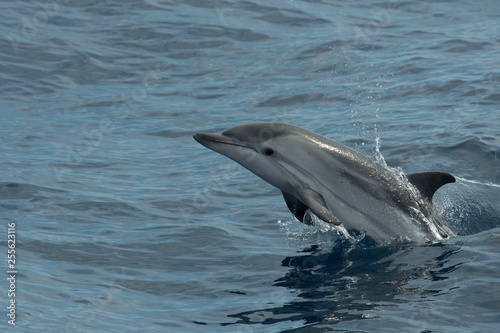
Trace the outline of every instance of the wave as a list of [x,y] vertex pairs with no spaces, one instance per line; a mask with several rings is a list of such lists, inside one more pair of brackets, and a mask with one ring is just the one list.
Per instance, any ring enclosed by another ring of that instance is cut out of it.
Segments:
[[500,227],[500,185],[487,182],[481,182],[457,177],[457,182],[449,185],[441,190],[442,192],[436,195],[434,202],[436,207],[440,210],[452,229],[459,235],[469,235]]

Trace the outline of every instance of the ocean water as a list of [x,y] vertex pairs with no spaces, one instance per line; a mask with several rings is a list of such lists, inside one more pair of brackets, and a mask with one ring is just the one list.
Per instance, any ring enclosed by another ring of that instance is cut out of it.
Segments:
[[[497,332],[500,326],[500,13],[498,1],[325,1],[131,0],[127,1],[57,0],[0,3],[0,217],[1,268],[9,278],[15,270],[15,282],[5,279],[0,285],[1,331],[41,332]],[[368,248],[339,246],[335,231],[323,226],[305,226],[293,218],[277,190],[238,165],[193,141],[193,132],[217,132],[250,121],[278,121],[297,125],[349,146],[377,160],[409,172],[440,170],[454,174],[459,181],[439,189],[434,202],[458,236],[440,243],[421,245],[392,245]],[[15,238],[15,265],[7,261],[9,226]],[[7,308],[14,299],[14,311]]]

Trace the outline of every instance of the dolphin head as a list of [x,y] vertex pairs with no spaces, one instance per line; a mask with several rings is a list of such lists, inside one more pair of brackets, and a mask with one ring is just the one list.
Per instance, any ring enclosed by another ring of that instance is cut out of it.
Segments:
[[278,144],[280,138],[284,136],[293,135],[296,128],[290,125],[277,123],[251,123],[234,127],[224,131],[221,135],[202,133],[197,133],[193,135],[194,139],[204,146],[221,154],[235,161],[249,170],[270,184],[284,191],[293,191],[290,181],[290,175],[283,166],[284,156],[288,155],[290,147],[285,146]]

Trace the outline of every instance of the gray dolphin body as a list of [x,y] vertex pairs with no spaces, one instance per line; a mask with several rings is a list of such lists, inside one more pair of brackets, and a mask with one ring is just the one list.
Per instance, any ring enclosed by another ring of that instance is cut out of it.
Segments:
[[377,242],[386,244],[395,241],[410,241],[420,243],[444,239],[454,235],[441,215],[437,213],[432,204],[432,198],[436,190],[443,185],[456,180],[452,175],[442,172],[428,172],[404,175],[398,174],[384,167],[352,149],[317,134],[295,126],[279,123],[252,123],[237,126],[225,131],[220,135],[198,133],[194,135],[194,139],[206,147],[224,155],[240,164],[264,180],[281,190],[288,207],[300,221],[304,221],[307,208],[323,221],[336,225],[343,224],[347,230],[355,230],[370,237]]

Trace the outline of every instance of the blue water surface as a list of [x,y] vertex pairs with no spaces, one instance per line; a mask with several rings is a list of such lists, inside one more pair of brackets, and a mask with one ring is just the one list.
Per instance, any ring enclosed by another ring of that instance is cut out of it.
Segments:
[[[7,224],[16,224],[16,298],[8,297],[9,281],[0,284],[1,329],[30,332],[498,332],[500,318],[500,9],[497,1],[320,1],[132,0],[128,1],[58,0],[0,3],[0,193],[2,269],[7,276]],[[193,132],[217,132],[250,121],[278,121],[297,125],[349,146],[382,163],[410,172],[441,170],[455,174],[458,182],[439,189],[434,202],[458,236],[442,243],[364,248],[339,246],[335,231],[325,226],[305,226],[293,218],[277,190],[233,162],[193,141]],[[16,299],[15,327],[7,322],[9,299]]]

